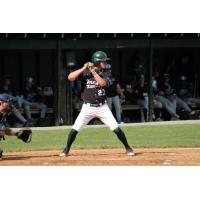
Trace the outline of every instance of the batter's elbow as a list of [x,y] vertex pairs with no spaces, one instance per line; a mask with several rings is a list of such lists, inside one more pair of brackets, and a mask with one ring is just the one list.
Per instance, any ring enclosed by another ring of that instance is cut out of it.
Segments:
[[105,80],[102,80],[100,84],[101,87],[106,87],[108,84],[109,83]]
[[74,81],[75,79],[70,73],[68,76],[68,80],[70,81]]
[[99,86],[103,87],[107,86],[107,83],[105,82],[103,82],[99,84],[101,85]]

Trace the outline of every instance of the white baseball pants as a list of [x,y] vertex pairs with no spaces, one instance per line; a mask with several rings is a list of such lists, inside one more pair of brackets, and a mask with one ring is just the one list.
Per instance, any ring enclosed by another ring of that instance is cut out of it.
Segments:
[[89,103],[86,104],[84,103],[80,112],[73,126],[71,127],[77,131],[79,131],[86,125],[94,118],[98,118],[106,125],[112,130],[110,131],[116,130],[114,129],[118,128],[118,124],[116,120],[112,114],[112,113],[109,108],[107,104],[108,103],[106,103],[99,107],[91,107]]

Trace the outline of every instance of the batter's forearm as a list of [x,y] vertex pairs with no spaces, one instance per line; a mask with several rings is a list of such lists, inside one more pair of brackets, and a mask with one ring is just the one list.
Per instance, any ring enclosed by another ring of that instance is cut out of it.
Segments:
[[95,79],[100,86],[103,87],[107,86],[107,81],[99,76],[98,73],[94,72],[95,73],[92,73]]
[[68,75],[68,80],[73,81],[75,80],[85,71],[86,67],[85,66],[81,68],[72,72]]

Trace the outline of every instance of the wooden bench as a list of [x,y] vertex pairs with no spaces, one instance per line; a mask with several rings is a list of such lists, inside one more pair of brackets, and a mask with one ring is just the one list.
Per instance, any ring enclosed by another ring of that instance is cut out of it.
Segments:
[[200,105],[198,104],[193,103],[193,104],[190,105],[193,111],[194,110],[200,110]]
[[[139,106],[135,104],[130,104],[132,105],[122,105],[121,108],[122,106],[122,110],[138,110],[141,108]],[[194,104],[192,104],[190,105],[192,109],[196,110],[200,110],[200,105]]]
[[122,105],[121,108],[122,106],[122,111],[127,110],[140,110],[141,108],[137,105]]
[[[40,112],[40,110],[35,108],[31,108],[30,111],[31,114],[39,114]],[[47,112],[45,113],[49,114],[53,114],[54,113],[54,109],[52,108],[47,108]],[[19,110],[21,114],[25,114],[23,113],[25,112],[23,108],[20,108]]]
[[[31,114],[39,114],[40,112],[40,110],[38,109],[31,108],[30,111]],[[47,108],[47,112],[45,113],[50,114],[54,113],[54,109],[52,108]]]

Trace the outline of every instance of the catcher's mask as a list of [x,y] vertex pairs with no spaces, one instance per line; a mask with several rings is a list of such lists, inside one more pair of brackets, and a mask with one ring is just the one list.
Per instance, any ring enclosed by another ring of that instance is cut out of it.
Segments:
[[97,51],[93,53],[92,58],[92,63],[93,61],[94,65],[98,65],[99,63],[99,62],[103,61],[107,61],[112,59],[108,58],[106,53],[102,51]]

